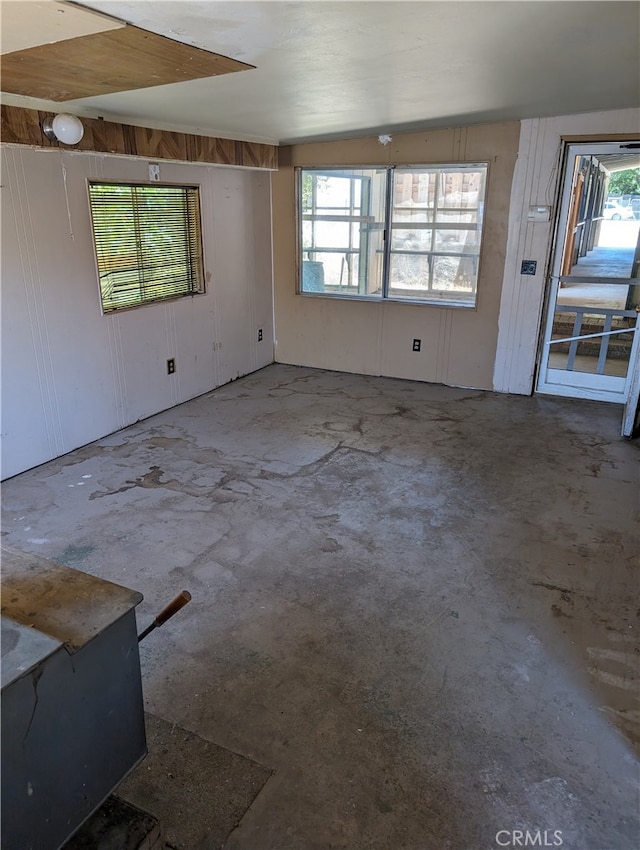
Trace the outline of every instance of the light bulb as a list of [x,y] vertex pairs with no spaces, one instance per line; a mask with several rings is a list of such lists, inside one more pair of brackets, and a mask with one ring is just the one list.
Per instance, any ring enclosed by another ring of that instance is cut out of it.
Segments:
[[57,139],[65,144],[72,145],[77,144],[82,138],[84,134],[84,128],[80,119],[73,115],[63,113],[55,116],[53,120],[53,129]]
[[80,119],[73,115],[62,113],[57,115],[52,119],[46,119],[42,125],[43,131],[46,136],[53,141],[58,141],[68,145],[75,145],[83,138],[84,132],[84,128]]

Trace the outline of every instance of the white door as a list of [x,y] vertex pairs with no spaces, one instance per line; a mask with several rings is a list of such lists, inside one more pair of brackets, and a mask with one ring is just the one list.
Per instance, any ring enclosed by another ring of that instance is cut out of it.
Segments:
[[633,370],[629,367],[637,360],[640,343],[637,306],[640,302],[640,193],[612,196],[610,189],[611,176],[619,171],[636,168],[640,165],[640,143],[632,141],[568,145],[566,150],[562,195],[552,264],[546,322],[537,381],[537,392],[621,403],[627,402]]
[[623,437],[634,438],[640,429],[640,356],[636,356],[635,360],[630,367],[630,381],[628,397],[624,409],[622,427],[621,433]]

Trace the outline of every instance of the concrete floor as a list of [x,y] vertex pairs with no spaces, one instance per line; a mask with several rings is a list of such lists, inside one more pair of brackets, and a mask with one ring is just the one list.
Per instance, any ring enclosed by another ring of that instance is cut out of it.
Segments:
[[584,256],[579,258],[577,262],[572,268],[570,274],[574,276],[581,276],[630,278],[633,264],[638,231],[638,225],[630,224],[630,237],[627,245],[600,245],[596,246]]
[[483,850],[513,845],[512,830],[547,830],[547,847],[561,830],[562,847],[572,850],[630,850],[638,841],[638,575],[637,568],[638,446],[619,438],[620,407],[551,397],[518,397],[275,365],[3,483],[3,540],[9,546],[42,555],[144,592],[138,612],[140,630],[183,587],[191,591],[194,601],[140,645],[147,710],[274,771],[224,846],[229,850],[391,850]]

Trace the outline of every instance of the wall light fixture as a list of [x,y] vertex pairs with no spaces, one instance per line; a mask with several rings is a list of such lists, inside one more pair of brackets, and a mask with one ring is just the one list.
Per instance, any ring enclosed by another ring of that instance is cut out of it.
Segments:
[[70,114],[60,113],[51,118],[44,119],[42,123],[42,129],[45,136],[52,141],[58,141],[68,145],[74,145],[81,141],[84,134],[84,128],[82,123],[78,117]]

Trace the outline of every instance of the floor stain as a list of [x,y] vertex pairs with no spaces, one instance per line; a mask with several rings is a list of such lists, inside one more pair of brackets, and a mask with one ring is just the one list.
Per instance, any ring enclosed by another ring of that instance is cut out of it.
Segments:
[[542,587],[549,590],[556,591],[566,595],[574,593],[575,591],[571,589],[552,584],[545,582],[534,581],[531,585]]
[[551,604],[551,611],[554,617],[565,617],[573,620],[573,615],[570,614],[564,611],[561,607],[556,604]]
[[72,567],[76,567],[83,563],[95,549],[95,546],[91,545],[79,546],[71,544],[59,555],[54,555],[53,560],[66,566]]
[[161,448],[172,449],[182,445],[187,446],[189,445],[188,441],[180,437],[174,437],[156,436],[146,441],[147,444],[156,448]]

